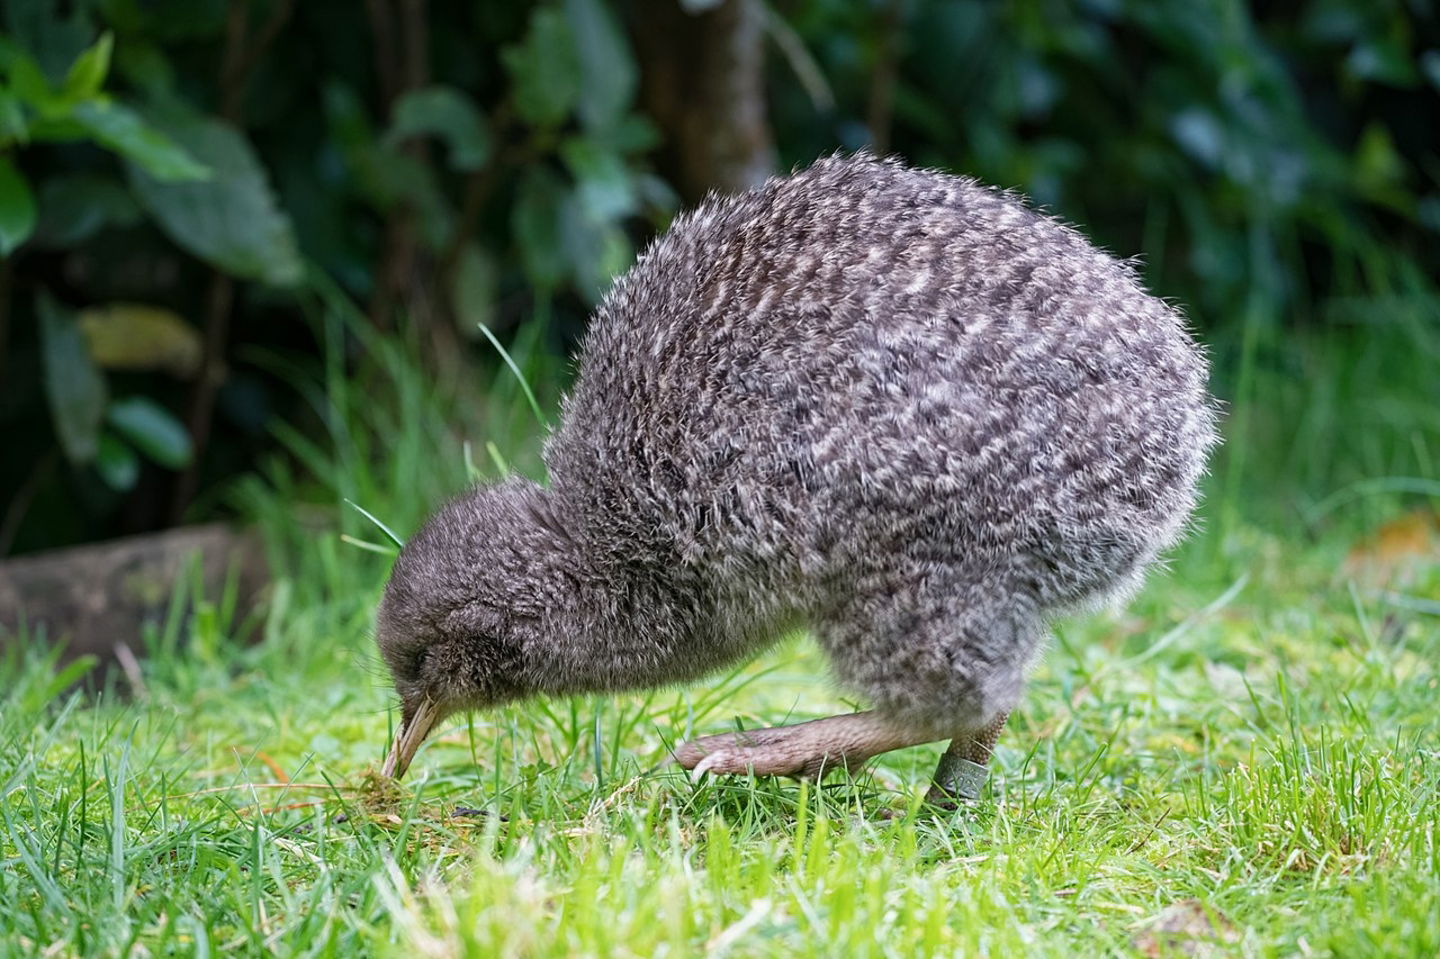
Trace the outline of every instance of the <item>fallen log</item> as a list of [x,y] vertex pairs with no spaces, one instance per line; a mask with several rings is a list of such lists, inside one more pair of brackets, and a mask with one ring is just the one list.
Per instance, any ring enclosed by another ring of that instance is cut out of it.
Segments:
[[[30,555],[0,561],[0,649],[19,643],[63,644],[62,663],[86,654],[96,656],[104,666],[127,663],[146,653],[146,628],[163,631],[170,615],[192,616],[191,592],[217,605],[233,589],[234,614],[229,626],[248,634],[235,637],[247,641],[256,633],[256,611],[269,576],[258,535],[220,523],[186,527]],[[180,623],[179,636],[188,632]]]

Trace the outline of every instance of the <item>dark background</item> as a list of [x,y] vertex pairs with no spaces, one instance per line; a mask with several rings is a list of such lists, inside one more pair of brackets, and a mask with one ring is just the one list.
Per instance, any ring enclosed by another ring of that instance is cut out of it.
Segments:
[[79,0],[67,3],[5,0],[0,31],[0,557],[234,513],[234,484],[267,458],[286,457],[304,474],[303,440],[324,426],[312,393],[327,373],[359,377],[381,342],[415,353],[441,384],[484,378],[500,367],[479,323],[523,355],[546,400],[564,383],[566,356],[605,285],[681,205],[840,149],[868,147],[1021,191],[1121,256],[1139,255],[1152,288],[1185,308],[1216,357],[1215,390],[1229,402],[1228,445],[1214,476],[1222,507],[1284,526],[1357,484],[1401,477],[1400,491],[1440,477],[1440,29],[1431,1],[1279,3],[1178,0],[881,0],[457,2],[446,0]]

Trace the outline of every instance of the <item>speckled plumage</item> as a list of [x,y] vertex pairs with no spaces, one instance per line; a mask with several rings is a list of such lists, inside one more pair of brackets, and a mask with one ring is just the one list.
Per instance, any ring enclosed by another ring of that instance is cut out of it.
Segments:
[[808,625],[842,686],[866,696],[884,720],[915,743],[976,730],[1013,706],[1052,617],[1124,595],[1185,527],[1216,430],[1203,356],[1175,311],[1143,290],[1134,272],[1064,225],[974,181],[863,156],[829,158],[738,197],[714,198],[682,217],[617,282],[592,320],[560,426],[545,448],[550,488],[517,481],[471,492],[442,509],[401,553],[379,613],[379,642],[409,715],[423,697],[446,713],[533,694],[638,688],[689,680],[761,650],[790,625]]

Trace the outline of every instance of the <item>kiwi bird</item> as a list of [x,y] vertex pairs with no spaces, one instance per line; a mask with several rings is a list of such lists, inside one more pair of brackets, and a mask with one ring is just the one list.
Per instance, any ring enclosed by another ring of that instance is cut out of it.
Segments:
[[842,687],[867,699],[869,710],[784,727],[705,736],[673,750],[680,766],[716,774],[818,775],[905,746],[949,739],[931,795],[969,795],[1055,617],[1123,599],[1187,526],[1216,430],[1205,357],[1175,309],[1145,291],[1132,266],[1100,251],[1073,229],[980,182],[864,155],[830,157],[737,196],[713,197],[680,218],[617,280],[591,319],[559,425],[544,446],[549,486],[514,479],[470,491],[439,510],[400,551],[377,613],[377,641],[401,701],[401,725],[384,771],[402,776],[420,743],[445,716],[533,696],[642,689],[690,681],[755,654],[794,627],[808,628]]

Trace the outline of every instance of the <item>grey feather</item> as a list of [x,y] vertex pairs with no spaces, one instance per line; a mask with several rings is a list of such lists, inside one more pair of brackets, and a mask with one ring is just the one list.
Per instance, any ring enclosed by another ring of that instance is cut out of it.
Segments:
[[560,425],[545,447],[550,488],[516,480],[472,491],[440,510],[401,552],[378,614],[378,641],[404,703],[427,697],[451,713],[535,694],[644,688],[694,679],[762,650],[792,625],[809,626],[842,685],[869,698],[880,714],[938,736],[980,727],[1014,704],[1052,618],[1126,596],[1186,527],[1216,430],[1205,357],[1176,311],[1145,291],[1130,266],[1098,250],[1073,229],[975,181],[861,155],[832,157],[737,197],[715,197],[678,219],[617,282],[592,319]]

